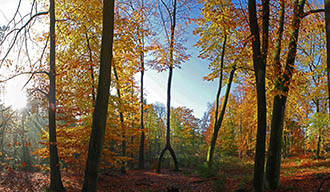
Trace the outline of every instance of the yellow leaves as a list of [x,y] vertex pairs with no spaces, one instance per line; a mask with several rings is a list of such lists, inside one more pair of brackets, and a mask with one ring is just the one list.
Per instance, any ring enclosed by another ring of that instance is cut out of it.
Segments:
[[205,80],[210,81],[216,79],[214,78],[218,78],[218,73],[216,72],[211,72],[210,74],[204,77],[203,76],[203,80]]

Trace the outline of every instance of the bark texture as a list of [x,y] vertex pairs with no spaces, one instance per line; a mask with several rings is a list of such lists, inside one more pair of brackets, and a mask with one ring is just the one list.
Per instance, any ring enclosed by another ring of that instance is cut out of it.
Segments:
[[112,48],[113,42],[114,14],[114,0],[103,0],[103,18],[102,41],[101,48],[100,65],[98,86],[96,99],[93,116],[92,125],[92,129],[90,139],[88,155],[86,166],[82,191],[87,192],[97,192],[97,187],[99,166],[101,154],[104,138],[106,123],[108,106],[111,71],[111,67],[113,54]]
[[269,7],[269,0],[262,0],[262,20],[263,18],[262,27],[262,48],[261,44],[258,24],[257,20],[256,1],[254,0],[248,0],[249,22],[252,38],[253,60],[255,76],[256,80],[257,100],[257,112],[258,124],[257,131],[256,152],[255,157],[254,172],[253,185],[256,192],[264,192],[264,175],[265,153],[266,127],[266,104],[265,83],[265,79],[267,56],[268,47]]
[[50,162],[50,170],[51,174],[50,179],[50,189],[53,191],[65,191],[63,184],[62,184],[60,168],[58,153],[56,137],[56,82],[55,59],[55,4],[54,0],[50,0],[50,6],[49,10],[50,16],[50,66],[49,77],[50,81],[48,97],[49,104],[48,108],[49,122],[49,140]]
[[266,176],[267,186],[271,189],[277,189],[280,184],[280,169],[281,159],[282,137],[286,101],[289,90],[289,87],[293,72],[298,40],[299,30],[300,24],[304,11],[305,0],[296,0],[294,7],[294,15],[291,26],[290,39],[288,49],[288,53],[284,71],[278,78],[275,87],[277,90],[281,91],[281,94],[274,97],[274,102],[272,118],[271,127],[271,132],[266,169]]

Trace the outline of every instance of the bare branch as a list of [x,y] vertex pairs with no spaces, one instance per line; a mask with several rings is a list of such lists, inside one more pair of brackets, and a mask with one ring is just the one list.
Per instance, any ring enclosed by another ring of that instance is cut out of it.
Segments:
[[28,95],[31,96],[34,92],[38,91],[39,92],[48,98],[48,93],[47,93],[42,90],[38,88],[37,88],[33,89],[33,91]]
[[169,33],[168,35],[167,26],[166,28],[164,17],[162,12],[160,6],[158,6],[162,21],[162,22],[167,39],[169,45],[170,44]]
[[2,83],[12,79],[19,76],[23,75],[32,74],[32,75],[37,74],[44,74],[49,75],[49,73],[45,71],[37,71],[33,72],[22,72],[14,75],[6,79],[2,80],[0,80],[0,83]]
[[[46,48],[47,49],[48,44],[49,40],[49,36],[48,35],[47,40],[45,44],[44,48],[41,54],[41,56],[39,60],[41,64]],[[37,62],[38,62],[38,61],[37,60]]]
[[160,0],[166,9],[168,13],[171,20],[171,25],[172,23],[172,17],[171,16],[172,14],[169,8],[163,0]]
[[311,14],[325,12],[325,9],[316,9],[314,10],[310,10],[306,12],[304,12],[301,16],[301,18],[303,18]]
[[17,14],[19,13],[19,9],[21,4],[21,0],[19,0],[19,2],[16,10],[14,15],[12,19],[8,22],[7,27],[9,27],[9,25],[13,22],[14,22],[15,19]]
[[40,12],[32,16],[22,27],[18,29],[14,29],[14,30],[18,30],[15,36],[13,41],[5,55],[2,59],[0,65],[0,69],[2,65],[5,60],[9,54],[15,43],[17,39],[20,32],[32,21],[33,21],[33,19],[41,15],[44,15],[48,14],[48,11],[44,11],[46,12]]

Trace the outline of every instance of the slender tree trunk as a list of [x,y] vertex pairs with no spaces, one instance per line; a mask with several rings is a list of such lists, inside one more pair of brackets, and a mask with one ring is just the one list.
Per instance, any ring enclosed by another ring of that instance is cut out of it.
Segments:
[[[316,154],[315,154],[317,159],[320,159],[320,154],[321,138],[321,128],[318,128],[318,140],[316,150]],[[320,103],[318,99],[317,98],[315,102],[316,106],[316,113],[319,113],[320,111]]]
[[22,153],[23,157],[22,159],[22,163],[25,163],[25,167],[22,168],[26,170],[27,170],[31,168],[31,163],[29,149],[27,148],[27,144],[26,144],[27,142],[25,132],[25,121],[26,113],[28,113],[24,110],[23,112],[22,110],[22,130],[21,128],[22,134],[21,140],[22,142]]
[[143,119],[144,113],[144,101],[143,90],[144,72],[144,55],[145,54],[141,53],[141,77],[140,81],[141,85],[140,107],[140,127],[141,131],[139,156],[139,167],[140,169],[144,169],[144,142],[145,138],[144,129],[144,123]]
[[[213,129],[213,134],[211,140],[211,142],[208,149],[207,158],[208,169],[211,169],[213,162],[214,150],[216,143],[218,132],[219,129],[217,129],[218,119],[219,111],[218,113],[219,108],[220,96],[222,87],[223,73],[224,58],[227,36],[225,33],[224,37],[224,41],[223,41],[221,57],[220,66],[220,73],[219,80],[218,89],[216,97],[215,112],[215,119]],[[221,127],[221,123],[220,121],[220,125]]]
[[90,38],[89,40],[87,29],[86,30],[86,36],[87,46],[89,54],[90,67],[90,71],[92,83],[92,92],[91,90],[92,96],[92,107],[94,107],[95,103],[96,95],[95,97],[95,92],[94,77],[93,61],[91,46],[90,48]]
[[166,150],[169,150],[174,162],[176,171],[180,171],[179,170],[177,159],[174,151],[171,145],[170,140],[170,119],[171,99],[171,85],[173,73],[174,57],[174,39],[175,35],[176,19],[176,12],[177,0],[174,0],[173,9],[173,13],[171,20],[171,27],[170,46],[170,56],[169,61],[170,59],[169,66],[169,73],[167,91],[167,122],[166,141],[165,148],[163,149],[161,153],[158,161],[157,172],[160,172],[161,165],[161,161]]
[[227,86],[222,107],[219,118],[214,127],[210,145],[208,151],[207,155],[207,159],[208,169],[211,169],[213,161],[214,156],[214,152],[216,144],[216,142],[219,130],[220,130],[221,124],[223,120],[225,113],[226,106],[228,101],[230,91],[232,82],[234,77],[234,74],[236,70],[236,67],[234,66],[230,73],[229,81]]
[[62,183],[61,176],[59,161],[57,146],[56,135],[56,92],[55,94],[56,86],[56,81],[55,58],[55,4],[54,0],[50,0],[50,6],[49,10],[50,16],[50,68],[49,75],[50,83],[48,96],[49,104],[48,108],[49,122],[49,140],[50,162],[50,168],[51,172],[50,183],[50,189],[54,191],[65,191],[64,187]]
[[173,67],[170,67],[169,70],[169,75],[167,93],[167,123],[166,136],[166,140],[165,147],[162,151],[159,158],[157,170],[158,174],[160,171],[161,165],[161,161],[167,149],[168,151],[169,149],[170,154],[172,157],[175,165],[175,169],[178,171],[179,170],[176,156],[174,151],[171,145],[170,140],[170,110],[171,92],[171,84],[173,72]]
[[82,191],[87,192],[96,192],[97,190],[98,177],[99,165],[101,154],[104,138],[106,123],[108,106],[109,96],[110,83],[111,71],[111,67],[113,52],[112,54],[113,37],[114,15],[114,0],[103,0],[103,23],[102,38],[101,51],[100,62],[99,79],[96,100],[94,109],[92,125],[92,129],[90,139],[88,155],[86,166]]
[[256,2],[255,0],[249,0],[248,3],[249,16],[250,28],[252,36],[253,61],[254,65],[254,70],[256,79],[257,101],[258,125],[257,130],[256,153],[255,157],[254,174],[253,182],[254,188],[256,192],[264,192],[264,172],[265,152],[266,130],[266,105],[265,82],[266,64],[267,60],[268,40],[269,14],[269,0],[263,0],[262,3],[263,32],[262,34],[263,40],[262,49],[262,53],[261,50],[259,30],[257,19]]
[[222,87],[223,73],[224,57],[225,53],[225,49],[226,45],[227,36],[225,33],[224,37],[224,41],[223,41],[221,57],[220,66],[220,73],[218,89],[216,97],[216,104],[215,117],[214,128],[217,123],[218,119],[218,115],[219,115],[218,113],[220,98],[221,91]]
[[267,184],[270,189],[277,189],[280,184],[280,172],[281,156],[282,138],[283,126],[285,111],[285,106],[290,83],[294,67],[295,58],[298,38],[300,23],[303,13],[305,2],[305,0],[296,0],[294,8],[294,16],[292,22],[292,27],[290,35],[290,40],[288,48],[288,54],[286,62],[285,70],[279,78],[275,86],[279,90],[283,92],[283,94],[274,96],[273,113],[271,127],[271,132],[266,170],[266,176]]
[[329,117],[330,115],[330,0],[324,0],[325,8],[325,15],[326,33],[326,38],[327,56],[327,76],[328,84],[327,82],[328,88],[328,97]]
[[321,141],[321,132],[319,129],[318,140],[317,144],[316,157],[318,159],[320,159],[320,155]]
[[[117,88],[116,86],[117,91],[117,95],[119,100],[119,114],[121,127],[122,133],[122,156],[125,157],[126,155],[126,132],[124,122],[124,116],[122,111],[121,110],[122,106],[121,97],[121,93],[119,83],[119,77],[116,69],[116,65],[114,63],[113,67],[114,75],[116,80]],[[124,160],[122,163],[121,169],[121,173],[123,174],[126,174],[126,164]]]
[[[140,169],[144,169],[144,141],[145,143],[144,122],[143,118],[144,114],[144,90],[143,92],[144,84],[144,50],[142,50],[140,54],[141,72],[141,77],[140,82],[141,86],[140,91],[140,124],[141,134],[140,138],[139,157],[139,167]],[[141,42],[140,42],[142,45],[142,49],[144,49],[144,37],[142,33]],[[142,2],[143,4],[143,1]]]

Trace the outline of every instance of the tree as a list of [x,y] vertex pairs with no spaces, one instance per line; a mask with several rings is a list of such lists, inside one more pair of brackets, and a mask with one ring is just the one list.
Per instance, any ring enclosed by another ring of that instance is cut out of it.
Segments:
[[198,133],[196,129],[198,128],[198,123],[197,118],[195,118],[193,114],[193,110],[189,109],[185,107],[178,107],[176,108],[172,108],[171,113],[171,123],[172,133],[173,147],[178,153],[178,159],[181,159],[181,163],[186,166],[190,166],[192,162],[195,163],[192,159],[195,154],[194,152],[198,146],[198,141],[195,139],[198,138]]
[[308,133],[307,138],[308,142],[310,143],[314,143],[315,148],[310,148],[313,150],[315,150],[315,157],[319,159],[320,158],[321,148],[322,150],[321,142],[325,139],[321,139],[327,136],[326,131],[328,130],[329,126],[329,119],[327,114],[322,112],[317,112],[312,115],[309,124],[310,122],[310,125],[307,132]]
[[170,120],[171,100],[171,88],[174,63],[174,54],[173,56],[174,50],[174,39],[176,23],[176,18],[177,0],[174,0],[173,8],[172,12],[168,9],[167,5],[162,1],[163,5],[167,8],[169,16],[170,16],[171,23],[170,38],[170,45],[169,68],[169,72],[167,90],[167,118],[166,122],[167,126],[166,137],[166,142],[165,147],[161,152],[158,163],[157,172],[160,172],[161,162],[163,156],[167,149],[169,151],[173,159],[175,166],[176,170],[178,171],[179,169],[176,156],[174,151],[171,145],[170,138]]
[[[144,90],[143,92],[144,86],[144,72],[145,68],[144,63],[144,54],[143,49],[140,54],[141,69],[140,88],[140,124],[141,134],[140,138],[139,157],[139,168],[142,169],[144,168],[144,150],[145,152],[144,145],[145,141],[144,122]],[[144,38],[142,34],[141,40],[141,44],[145,43],[144,42]],[[143,0],[142,1],[143,3]]]
[[267,61],[269,21],[269,0],[263,0],[262,3],[262,49],[260,43],[260,38],[256,7],[256,0],[248,0],[248,6],[250,27],[252,38],[253,59],[254,69],[256,81],[257,97],[258,119],[257,139],[256,148],[255,162],[254,169],[254,176],[253,183],[255,191],[260,192],[264,191],[264,171],[265,151],[266,129],[266,112],[267,114],[266,105],[265,82],[266,65]]
[[[326,65],[324,65],[326,62],[326,40],[324,37],[324,33],[325,29],[323,19],[321,19],[319,15],[311,15],[303,20],[301,28],[301,37],[299,38],[298,51],[297,58],[296,59],[300,67],[304,74],[303,76],[296,75],[300,79],[306,84],[301,92],[304,96],[304,100],[308,102],[313,114],[310,118],[316,120],[321,118],[315,114],[319,113],[326,114],[328,102],[327,96],[326,73]],[[320,150],[319,146],[324,137],[324,131],[321,131],[322,127],[323,126],[319,126],[318,138],[316,138],[317,144],[316,157],[319,158],[320,156]],[[316,126],[312,126],[307,120],[306,127],[310,127],[310,129],[318,129]],[[294,82],[290,89],[295,89],[296,87]],[[308,136],[307,137],[309,141],[312,141],[308,138],[313,138]],[[307,133],[311,130],[307,129]],[[312,124],[317,124],[315,121]]]
[[[232,81],[233,83],[234,74],[236,70],[236,66],[234,66],[230,73],[230,77],[229,78],[228,83],[225,94],[224,99],[219,117],[218,116],[218,105],[219,101],[220,91],[218,91],[216,105],[214,127],[210,145],[209,146],[207,156],[207,160],[208,168],[211,169],[213,161],[214,151],[218,134],[222,122],[224,118],[226,107],[228,100],[230,92]],[[221,85],[219,85],[219,90],[221,90]]]
[[[116,64],[113,63],[113,69],[116,82],[116,87],[118,99],[120,123],[120,128],[122,131],[122,156],[126,156],[126,131],[124,121],[124,115],[122,109],[123,108],[121,91],[120,87],[119,76],[116,69]],[[125,161],[123,161],[122,164],[121,169],[121,171],[124,175],[126,172],[126,168]]]
[[170,138],[171,134],[170,122],[171,106],[171,90],[173,71],[175,65],[178,65],[189,58],[182,52],[184,49],[176,39],[178,35],[177,17],[178,17],[177,9],[179,6],[182,10],[188,5],[188,1],[184,0],[174,0],[167,4],[163,0],[159,0],[164,8],[169,20],[169,29],[170,27],[169,33],[166,26],[167,22],[166,22],[163,14],[163,10],[159,7],[159,11],[162,21],[161,21],[164,27],[166,38],[168,45],[168,54],[166,50],[160,50],[158,59],[156,55],[156,60],[160,59],[163,64],[169,69],[169,73],[167,85],[167,116],[166,123],[167,127],[166,136],[166,143],[164,148],[161,152],[159,159],[157,168],[157,172],[160,172],[161,165],[161,161],[164,155],[167,150],[169,151],[172,157],[177,171],[179,170],[177,159],[174,151],[172,147]]
[[202,13],[202,17],[197,19],[198,28],[195,29],[194,33],[199,35],[201,39],[194,45],[201,48],[199,57],[210,60],[209,68],[213,71],[203,79],[210,80],[214,80],[215,78],[219,78],[218,90],[216,95],[213,128],[213,132],[207,155],[207,160],[208,168],[210,169],[212,165],[216,141],[218,136],[219,129],[220,129],[225,112],[226,104],[228,100],[229,94],[226,93],[223,105],[221,111],[219,110],[220,104],[220,94],[224,83],[223,82],[228,75],[227,91],[229,89],[233,79],[232,80],[230,69],[235,72],[236,68],[242,67],[246,64],[248,52],[246,48],[246,40],[244,32],[247,28],[245,19],[240,9],[237,9],[233,3],[227,0],[215,1],[205,1],[207,0],[199,2],[203,4]]
[[266,169],[266,178],[267,184],[269,188],[274,189],[278,188],[280,183],[280,175],[281,153],[282,137],[284,117],[285,107],[286,102],[290,83],[294,69],[294,64],[296,55],[298,38],[300,24],[304,10],[305,0],[296,0],[294,6],[294,12],[293,19],[291,25],[291,31],[289,37],[289,41],[288,50],[285,68],[283,72],[280,67],[278,70],[276,79],[275,88],[281,93],[274,96],[273,112],[271,126],[271,131],[267,162]]
[[49,123],[49,140],[50,162],[51,177],[50,180],[50,189],[54,191],[64,191],[64,187],[62,183],[58,155],[56,137],[56,97],[55,93],[56,87],[56,81],[55,58],[55,4],[54,0],[50,0],[50,6],[49,10],[50,16],[50,56],[49,60],[50,64],[49,73],[48,73],[50,81],[49,82],[49,88],[48,99],[49,103],[48,107]]
[[112,52],[113,38],[114,24],[114,0],[105,0],[103,3],[103,20],[102,39],[100,61],[99,79],[96,100],[93,115],[92,129],[90,139],[90,141],[84,179],[83,187],[82,191],[90,192],[97,191],[98,174],[101,152],[103,144],[106,124],[108,106],[109,96],[110,81],[112,60],[113,53]]
[[140,61],[140,75],[141,73],[140,82],[140,124],[141,134],[140,138],[139,155],[139,167],[140,169],[144,169],[144,161],[145,157],[144,153],[145,149],[144,144],[145,146],[145,140],[144,119],[144,81],[145,61],[145,36],[144,32],[145,14],[144,0],[141,0],[141,7],[139,11],[141,19],[141,26],[142,30],[141,32],[139,31],[139,35]]

